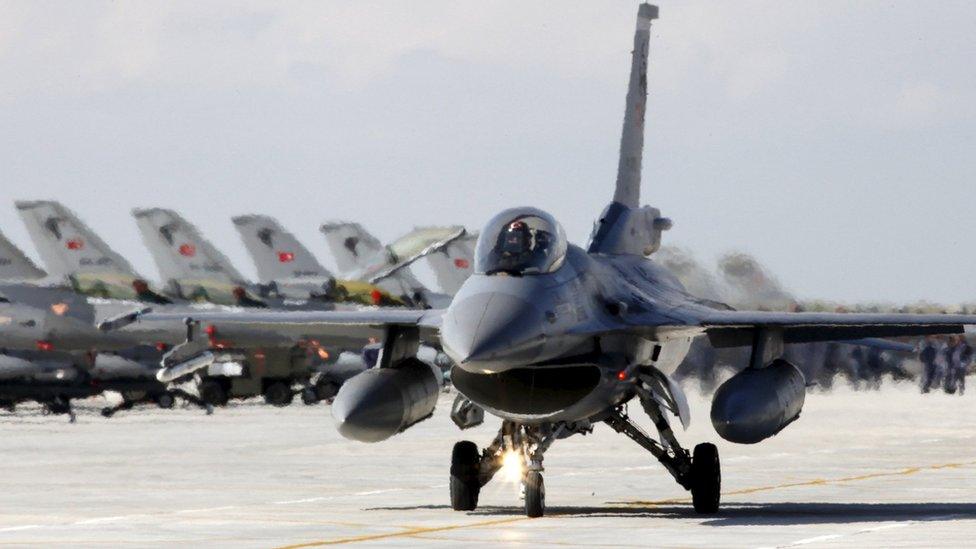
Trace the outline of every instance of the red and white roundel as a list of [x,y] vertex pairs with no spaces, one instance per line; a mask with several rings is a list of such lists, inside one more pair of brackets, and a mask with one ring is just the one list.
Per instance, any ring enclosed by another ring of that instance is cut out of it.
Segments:
[[179,246],[179,253],[186,257],[191,257],[195,256],[196,250],[194,245],[188,243],[184,243]]
[[290,262],[294,260],[294,253],[285,251],[281,252],[278,252],[278,260],[282,263],[286,263]]
[[74,238],[67,240],[66,245],[67,249],[72,250],[80,250],[84,248],[84,241],[79,238]]
[[454,260],[454,264],[457,269],[468,269],[470,266],[469,261],[463,258],[457,258]]

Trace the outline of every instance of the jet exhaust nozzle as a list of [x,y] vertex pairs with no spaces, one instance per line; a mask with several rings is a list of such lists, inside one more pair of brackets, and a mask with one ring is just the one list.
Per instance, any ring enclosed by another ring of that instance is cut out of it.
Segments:
[[339,433],[344,437],[362,442],[380,442],[431,416],[435,407],[443,380],[440,372],[430,365],[416,358],[408,358],[391,367],[370,369],[355,376],[342,385],[332,405],[332,414],[336,422]]
[[737,374],[721,385],[714,395],[711,410],[711,418],[714,428],[723,439],[736,443],[751,444],[759,442],[776,434],[799,417],[805,399],[806,383],[802,372],[786,360],[778,359],[763,368],[748,368]]

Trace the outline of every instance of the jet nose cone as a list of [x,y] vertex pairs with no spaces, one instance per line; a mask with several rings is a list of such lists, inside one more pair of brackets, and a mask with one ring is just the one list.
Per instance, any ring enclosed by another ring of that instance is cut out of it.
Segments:
[[542,313],[534,304],[515,296],[502,293],[485,293],[468,297],[451,306],[442,325],[442,340],[447,351],[462,369],[474,372],[498,372],[529,363],[539,355],[544,338]]

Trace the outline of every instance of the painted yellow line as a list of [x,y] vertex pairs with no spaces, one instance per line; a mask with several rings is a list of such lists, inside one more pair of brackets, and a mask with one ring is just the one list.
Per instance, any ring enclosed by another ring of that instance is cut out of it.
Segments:
[[[408,528],[402,531],[377,534],[369,534],[329,540],[323,540],[277,547],[277,549],[293,549],[362,542],[401,537],[413,537],[433,533],[464,529],[494,526],[532,520],[527,517],[514,517],[510,518],[444,526]],[[905,469],[829,479],[820,479],[740,489],[724,492],[722,496],[733,496],[795,487],[814,486],[867,480],[888,477],[908,476],[924,471],[955,468],[976,465],[976,461],[969,461],[904,468]],[[607,502],[611,504],[634,506],[656,506],[691,502],[691,497],[652,501],[627,501]]]
[[277,547],[277,549],[294,549],[370,541],[398,537],[409,537],[423,534],[471,528],[484,527],[531,520],[527,517],[516,517],[512,518],[436,527],[424,527],[412,528],[403,531],[379,534],[371,534],[328,540],[317,541]]
[[[749,494],[787,488],[813,486],[861,481],[888,477],[909,476],[923,471],[956,468],[976,465],[976,461],[948,463],[904,468],[899,470],[828,479],[819,479],[740,489],[724,492],[722,496],[731,496]],[[638,506],[650,506],[683,503],[690,502],[691,497],[652,501],[621,501],[608,503]]]

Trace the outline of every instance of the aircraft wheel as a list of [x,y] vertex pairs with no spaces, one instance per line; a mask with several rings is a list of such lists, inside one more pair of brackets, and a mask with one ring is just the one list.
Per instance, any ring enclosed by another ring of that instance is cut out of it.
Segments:
[[264,399],[266,403],[274,406],[281,407],[289,405],[293,399],[293,394],[290,386],[284,382],[272,382],[266,389],[264,393]]
[[721,479],[720,464],[718,451],[714,444],[708,443],[697,444],[694,449],[691,469],[692,485],[691,489],[694,509],[698,514],[713,514],[718,511],[720,501]]
[[334,381],[329,380],[327,381],[319,381],[315,387],[316,394],[319,400],[328,400],[334,398],[337,394],[340,388],[339,384]]
[[524,481],[525,489],[525,508],[526,516],[533,518],[543,517],[545,508],[545,489],[543,475],[537,471],[527,471]]
[[315,389],[311,388],[306,388],[302,390],[301,395],[302,402],[307,405],[313,405],[318,403],[319,399]]
[[212,379],[206,379],[201,382],[198,388],[200,399],[206,404],[214,406],[224,406],[228,401],[228,395],[226,390],[218,380]]
[[114,413],[114,410],[110,407],[103,407],[100,412],[102,416],[107,418],[111,417]]
[[472,511],[477,507],[480,490],[479,473],[481,457],[477,445],[470,441],[460,441],[454,445],[452,453],[450,475],[450,494],[452,508],[457,511]]
[[170,409],[175,405],[175,400],[173,396],[168,393],[163,393],[157,397],[156,402],[159,408],[166,409]]

